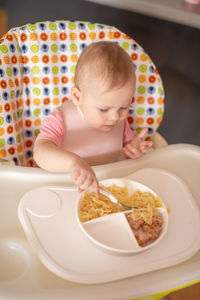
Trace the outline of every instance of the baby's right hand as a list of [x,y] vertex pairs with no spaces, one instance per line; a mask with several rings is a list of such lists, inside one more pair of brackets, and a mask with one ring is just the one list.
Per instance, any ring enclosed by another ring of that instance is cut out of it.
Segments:
[[77,157],[74,162],[71,168],[71,176],[75,183],[79,188],[79,192],[81,192],[85,190],[90,187],[92,187],[94,191],[95,195],[95,196],[99,197],[100,194],[99,189],[99,185],[95,174],[91,167],[87,164],[87,162],[82,159],[78,157]]

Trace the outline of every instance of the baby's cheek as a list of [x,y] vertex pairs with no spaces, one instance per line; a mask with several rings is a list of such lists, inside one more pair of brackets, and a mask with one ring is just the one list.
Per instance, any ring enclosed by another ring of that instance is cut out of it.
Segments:
[[97,113],[92,117],[95,118],[96,122],[100,124],[104,123],[104,122],[106,119],[106,114],[100,113],[101,112]]
[[104,118],[100,116],[98,115],[100,114],[93,114],[92,116],[91,114],[90,123],[92,126],[93,127],[98,128],[102,126],[103,123],[104,125]]
[[125,110],[121,112],[120,119],[122,120],[127,118],[128,116],[128,110]]

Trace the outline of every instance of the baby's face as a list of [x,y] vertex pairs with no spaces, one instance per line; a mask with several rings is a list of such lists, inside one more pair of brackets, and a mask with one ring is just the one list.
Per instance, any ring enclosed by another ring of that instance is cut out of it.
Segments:
[[81,94],[81,99],[79,107],[85,119],[90,126],[99,130],[104,131],[109,131],[119,122],[123,120],[127,117],[134,94],[134,84],[132,79],[123,86],[119,88],[114,88],[105,92],[103,91],[106,90],[102,88],[102,82],[97,82],[83,91]]

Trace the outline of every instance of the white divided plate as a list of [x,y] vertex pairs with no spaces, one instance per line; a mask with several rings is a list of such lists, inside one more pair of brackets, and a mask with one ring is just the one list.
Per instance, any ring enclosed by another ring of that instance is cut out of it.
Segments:
[[[164,223],[161,232],[159,236],[155,241],[144,247],[139,246],[131,228],[128,223],[126,216],[127,211],[108,215],[100,218],[96,218],[87,222],[80,222],[78,215],[79,201],[77,204],[77,220],[83,233],[97,246],[101,249],[111,254],[122,255],[130,255],[134,253],[143,251],[148,249],[154,246],[163,239],[167,231],[168,225],[168,214],[167,209],[163,202],[163,207],[158,209],[162,216]],[[109,178],[100,182],[106,187],[115,184],[120,187],[126,186],[130,195],[137,190],[144,192],[149,192],[156,196],[158,196],[155,192],[146,186],[142,184],[135,181],[122,178]]]
[[21,199],[18,210],[19,219],[28,238],[43,264],[51,271],[64,279],[76,282],[89,284],[107,282],[121,279],[167,267],[177,264],[189,258],[199,250],[200,246],[200,216],[199,209],[186,185],[176,176],[166,171],[159,169],[142,169],[128,176],[128,179],[137,181],[148,186],[159,195],[170,210],[168,229],[164,238],[153,247],[147,250],[133,255],[125,256],[112,255],[103,251],[91,243],[91,242],[83,233],[80,229],[76,216],[76,208],[80,195],[75,189],[67,189],[64,187],[41,187],[29,191]]

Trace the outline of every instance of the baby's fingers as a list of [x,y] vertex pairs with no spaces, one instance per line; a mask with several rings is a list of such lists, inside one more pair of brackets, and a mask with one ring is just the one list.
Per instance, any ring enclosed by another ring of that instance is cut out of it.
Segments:
[[153,142],[151,141],[146,141],[142,143],[141,142],[140,149],[142,152],[143,153],[147,152],[147,151],[153,144]]
[[79,187],[78,190],[79,193],[82,193],[84,190]]
[[75,181],[77,180],[80,175],[80,171],[76,170],[71,174],[71,178]]
[[100,196],[99,185],[97,181],[98,180],[94,180],[92,186],[96,197],[98,198]]
[[78,178],[74,180],[76,185],[80,187],[85,183],[87,177],[86,174],[81,174]]
[[125,154],[129,157],[132,158],[137,158],[141,156],[141,151],[135,148],[131,147],[130,143],[129,145],[127,145],[124,149]]
[[79,187],[80,189],[85,190],[91,186],[93,181],[92,177],[88,177],[84,179],[86,180],[83,182],[82,183]]
[[146,134],[147,134],[148,130],[148,129],[146,126],[145,128],[141,130],[141,132],[136,136],[140,139],[144,139]]
[[80,191],[78,192],[82,192],[84,191],[91,186],[92,187],[96,197],[99,197],[100,195],[98,182],[95,180],[91,178],[87,180],[86,180],[83,185],[80,186],[78,190]]

